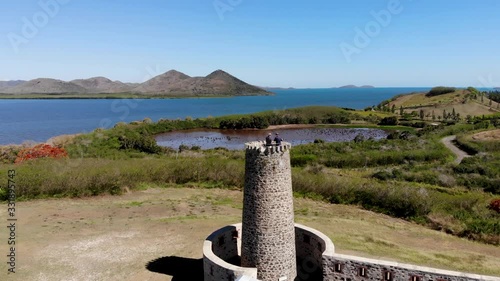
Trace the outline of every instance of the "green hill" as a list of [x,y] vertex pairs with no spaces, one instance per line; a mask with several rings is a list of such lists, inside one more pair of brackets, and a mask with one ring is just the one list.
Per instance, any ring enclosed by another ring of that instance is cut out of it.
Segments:
[[[400,112],[402,107],[403,112],[410,114],[414,111],[418,113],[422,110],[426,120],[431,120],[434,115],[436,120],[443,116],[443,113],[454,111],[464,118],[469,115],[474,116],[488,115],[500,112],[500,104],[489,99],[474,88],[467,89],[456,89],[453,91],[435,91],[409,94],[397,96],[382,104],[390,108],[395,108],[397,112]],[[445,87],[438,87],[440,88],[449,89]]]

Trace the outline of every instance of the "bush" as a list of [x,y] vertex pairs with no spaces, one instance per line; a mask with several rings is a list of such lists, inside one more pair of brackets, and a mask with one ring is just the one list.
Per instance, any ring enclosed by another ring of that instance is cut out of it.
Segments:
[[373,178],[384,181],[391,179],[394,179],[393,173],[388,171],[379,171],[372,175]]
[[439,86],[441,87],[436,87],[431,89],[426,95],[428,97],[436,96],[451,93],[456,91],[456,88],[452,87],[445,87]]
[[493,199],[490,203],[488,207],[491,210],[495,211],[500,214],[500,199]]
[[315,155],[299,155],[295,156],[292,156],[291,161],[291,165],[297,167],[303,167],[314,162],[316,162],[317,158]]
[[385,126],[383,125],[390,126],[398,125],[398,120],[396,116],[392,116],[390,117],[386,117],[381,120],[379,124],[380,125]]
[[46,144],[41,144],[33,147],[24,149],[19,152],[14,162],[19,163],[29,160],[41,158],[64,158],[68,156],[68,155],[65,149],[56,147]]
[[182,152],[190,149],[190,147],[186,145],[182,144],[181,144],[178,149],[179,152]]
[[361,134],[360,134],[356,135],[356,136],[353,141],[356,143],[364,142],[365,141],[365,137]]

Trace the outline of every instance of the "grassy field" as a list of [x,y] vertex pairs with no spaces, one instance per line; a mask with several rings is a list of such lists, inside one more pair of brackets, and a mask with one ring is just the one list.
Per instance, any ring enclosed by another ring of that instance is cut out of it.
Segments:
[[487,97],[479,98],[480,97],[473,98],[470,91],[465,89],[459,89],[454,92],[435,96],[427,96],[426,93],[415,93],[407,95],[402,95],[387,103],[389,108],[390,108],[394,105],[398,114],[401,107],[403,107],[405,113],[410,113],[413,111],[418,111],[423,110],[427,120],[431,120],[432,113],[434,112],[435,116],[442,116],[443,110],[450,113],[454,110],[464,119],[467,115],[475,116],[488,115],[493,113],[500,112],[498,103],[494,102],[493,101],[490,107],[490,101]]
[[[201,269],[202,243],[211,232],[228,224],[241,222],[242,194],[239,190],[197,188],[194,184],[189,188],[171,185],[167,188],[160,188],[144,183],[139,190],[116,196],[107,195],[80,199],[49,199],[18,202],[18,273],[14,276],[8,276],[8,280],[172,280],[183,280],[202,281],[198,274]],[[321,230],[333,240],[337,253],[409,263],[445,269],[500,276],[500,252],[496,246],[482,244],[431,230],[417,224],[364,210],[355,206],[337,205],[297,197],[294,202],[296,222]],[[151,272],[145,265],[157,259],[161,260],[161,273]],[[0,263],[0,277],[3,281],[6,270],[6,263]],[[7,243],[1,243],[0,252],[6,252]],[[0,220],[6,221],[6,212],[0,212]]]

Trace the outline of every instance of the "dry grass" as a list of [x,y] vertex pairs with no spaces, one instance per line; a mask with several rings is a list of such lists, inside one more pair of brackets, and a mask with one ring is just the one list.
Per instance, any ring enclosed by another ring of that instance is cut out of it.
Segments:
[[482,132],[476,134],[472,136],[472,139],[478,141],[496,141],[500,140],[500,129],[496,129],[498,130],[494,130]]
[[[144,267],[146,263],[160,257],[171,256],[200,259],[203,241],[213,230],[241,220],[242,193],[238,191],[176,188],[161,189],[150,188],[145,190],[117,196],[107,196],[79,199],[39,200],[18,203],[18,273],[8,280],[171,280],[172,277],[150,272]],[[297,199],[295,203],[296,221],[319,230],[331,237],[338,253],[350,254],[436,267],[500,276],[500,252],[497,247],[464,240],[419,226],[405,221],[366,211],[350,206],[333,205],[306,199]],[[0,279],[4,280],[7,265],[3,262],[0,266]],[[6,253],[6,243],[0,243],[0,253]],[[0,212],[0,220],[6,221],[6,212]]]
[[465,99],[469,91],[463,90],[458,90],[456,92],[427,98],[426,93],[419,93],[402,96],[391,102],[389,106],[395,105],[398,110],[402,106],[405,110],[406,113],[423,110],[425,115],[433,116],[432,115],[433,110],[436,116],[442,116],[443,110],[450,113],[455,109],[455,112],[460,114],[463,119],[468,115],[475,116],[486,115],[498,112],[497,103],[494,102],[490,108],[489,103],[489,99],[485,98],[483,103],[478,102],[480,101]]
[[59,147],[63,147],[69,144],[73,143],[74,139],[82,134],[72,134],[70,135],[62,135],[53,137],[47,140],[46,143],[50,145]]

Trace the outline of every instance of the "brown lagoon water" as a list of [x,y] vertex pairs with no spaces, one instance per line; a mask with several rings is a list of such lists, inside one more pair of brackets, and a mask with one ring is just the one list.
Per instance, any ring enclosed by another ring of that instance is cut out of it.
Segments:
[[371,138],[376,140],[386,138],[388,133],[383,130],[378,129],[356,128],[301,128],[299,129],[259,130],[190,130],[167,133],[156,136],[157,143],[161,146],[177,149],[180,145],[195,146],[199,146],[203,149],[210,149],[218,147],[222,147],[233,150],[244,149],[244,143],[259,140],[264,141],[268,133],[272,133],[274,139],[274,135],[277,131],[283,139],[293,145],[312,143],[316,139],[321,139],[327,142],[341,142],[352,141],[356,136],[362,134],[366,139]]

